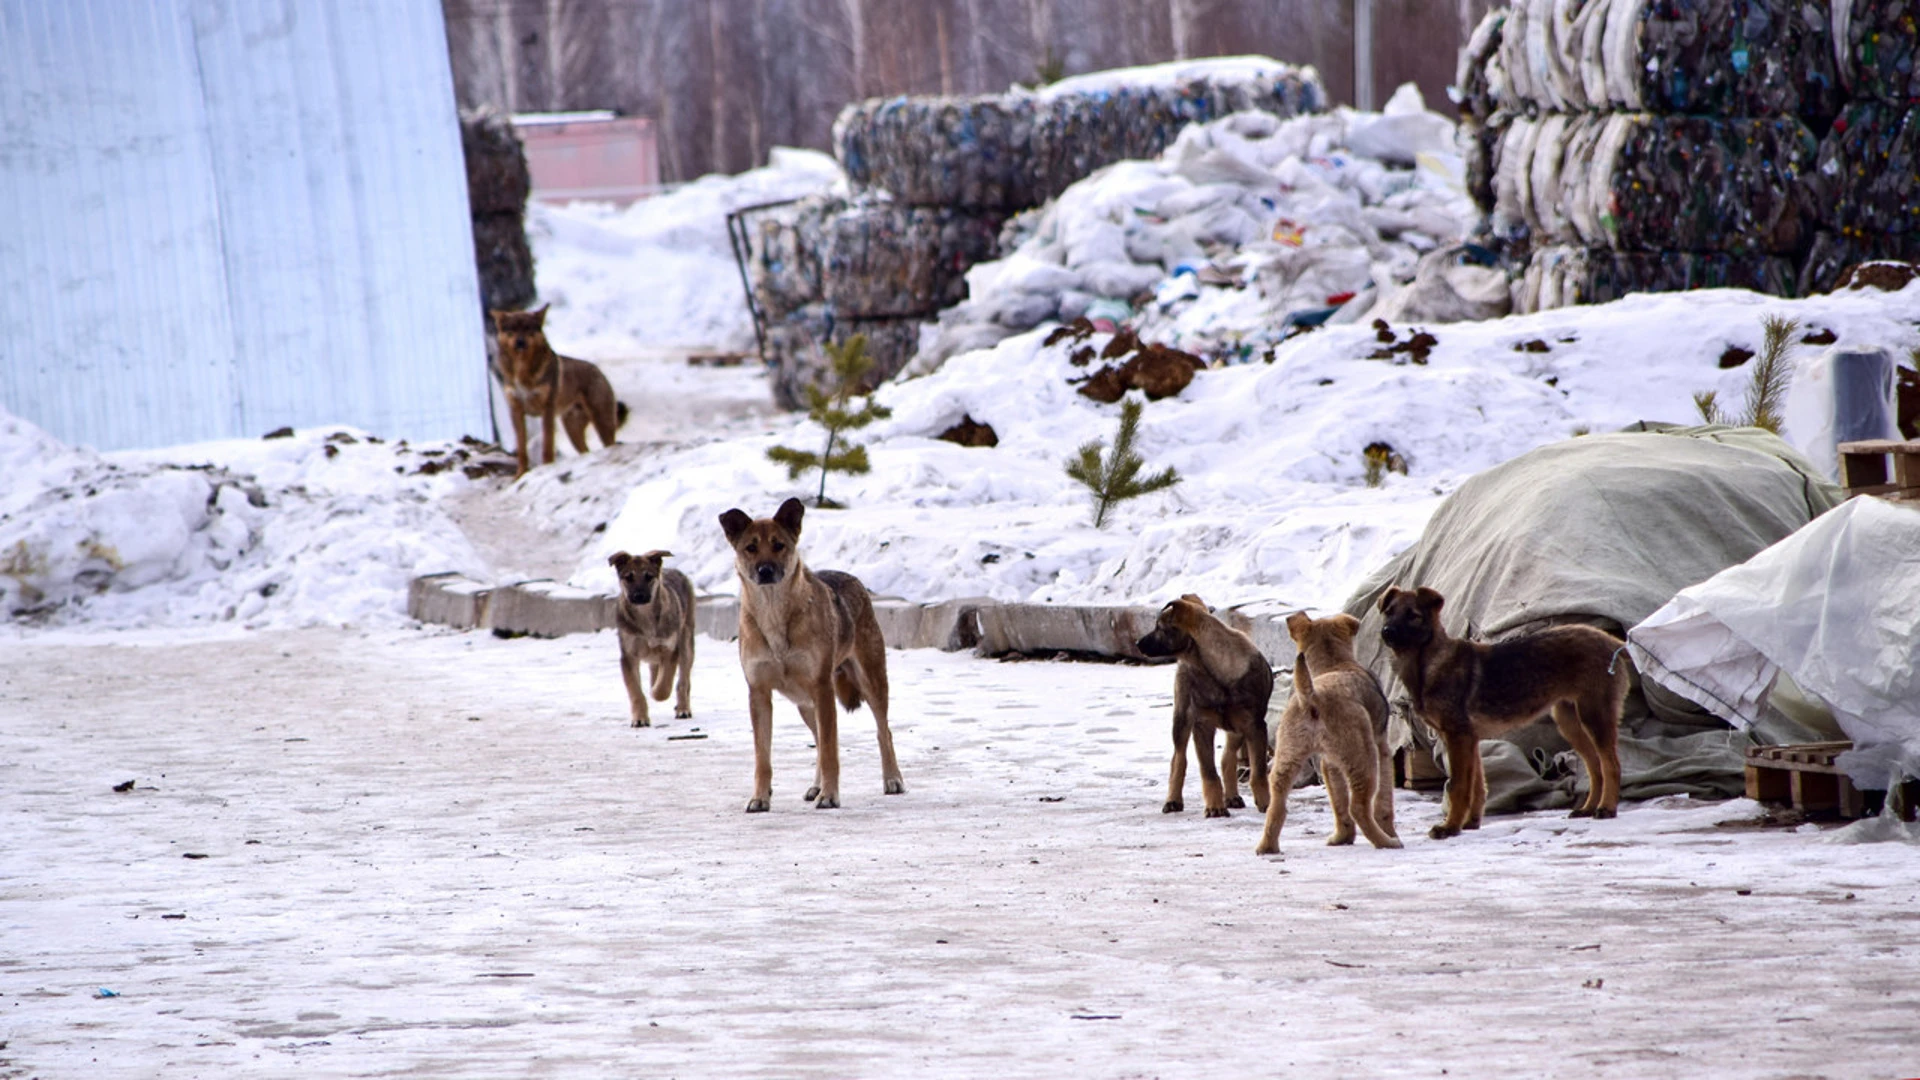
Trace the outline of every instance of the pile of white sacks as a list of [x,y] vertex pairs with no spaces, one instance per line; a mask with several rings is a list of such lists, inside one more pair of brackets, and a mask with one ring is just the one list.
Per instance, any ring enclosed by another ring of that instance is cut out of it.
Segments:
[[[1281,119],[1265,112],[1245,112],[1185,128],[1157,161],[1119,161],[1068,187],[1058,198],[1011,221],[1001,247],[1010,254],[968,271],[969,299],[941,313],[938,324],[925,328],[910,374],[931,372],[950,356],[984,347],[1050,320],[1133,323],[1176,315],[1181,308],[1218,302],[1218,293],[1231,290],[1236,307],[1259,307],[1274,342],[1301,325],[1379,316],[1437,321],[1498,316],[1508,309],[1505,274],[1462,252],[1459,242],[1475,225],[1478,212],[1465,193],[1453,122],[1428,110],[1416,87],[1402,86],[1381,113],[1337,112]],[[1240,359],[1259,350],[1243,320],[1234,345]]]

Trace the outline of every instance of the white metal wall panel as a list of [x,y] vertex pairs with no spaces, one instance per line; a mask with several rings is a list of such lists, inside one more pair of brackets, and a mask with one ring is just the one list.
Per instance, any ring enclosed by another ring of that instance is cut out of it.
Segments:
[[488,430],[488,398],[463,163],[439,5],[433,0],[75,0],[61,4],[0,0],[0,239],[0,402],[65,439],[106,449],[259,434],[278,426],[348,423],[393,436],[436,438]]

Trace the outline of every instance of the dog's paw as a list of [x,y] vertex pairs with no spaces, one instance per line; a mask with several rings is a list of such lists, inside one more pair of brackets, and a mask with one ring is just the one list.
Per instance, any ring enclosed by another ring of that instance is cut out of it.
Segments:
[[903,794],[906,790],[902,779],[896,778],[886,779],[884,786],[884,790],[885,794],[892,795]]
[[1346,831],[1337,831],[1327,840],[1327,846],[1343,846],[1352,845],[1355,840],[1355,835],[1351,830]]
[[818,798],[821,790],[817,784],[808,788],[803,795],[803,801],[812,802]]
[[1398,837],[1389,835],[1385,838],[1384,842],[1375,843],[1376,847],[1382,849],[1400,849],[1404,846]]
[[1466,830],[1477,830],[1481,828],[1481,819],[1475,818],[1465,823],[1463,827]]
[[1597,819],[1612,819],[1617,817],[1617,809],[1613,808],[1602,807],[1595,810],[1592,816]]
[[1279,854],[1277,839],[1271,840],[1267,840],[1263,839],[1256,847],[1255,854],[1262,856]]
[[1213,807],[1208,807],[1204,815],[1208,818],[1226,818],[1231,816],[1229,810],[1224,807],[1215,808]]
[[1244,799],[1240,796],[1236,795],[1227,800],[1226,806],[1231,809],[1245,809],[1245,804]]
[[1586,818],[1594,816],[1594,812],[1584,808],[1574,808],[1567,816],[1574,819],[1581,818]]
[[632,719],[631,726],[635,728],[642,728],[651,726],[649,717],[637,717]]
[[676,709],[674,715],[676,719],[689,719],[694,715],[690,709]]
[[1458,836],[1461,830],[1443,823],[1434,825],[1429,831],[1429,838],[1436,840],[1441,840]]
[[750,813],[761,813],[770,811],[770,801],[767,799],[757,798],[750,799],[745,808],[745,812]]
[[1169,800],[1163,804],[1162,813],[1170,813],[1183,812],[1184,808],[1184,803],[1180,800]]
[[837,795],[823,795],[814,800],[814,809],[838,809],[840,805]]

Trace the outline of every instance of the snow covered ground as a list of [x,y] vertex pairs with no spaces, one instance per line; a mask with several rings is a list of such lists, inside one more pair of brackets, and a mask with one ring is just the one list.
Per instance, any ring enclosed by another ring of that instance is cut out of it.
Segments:
[[1913,1075],[1920,897],[1909,844],[1836,844],[1845,830],[1759,828],[1754,804],[1654,800],[1600,823],[1545,813],[1495,818],[1482,831],[1442,843],[1423,838],[1439,809],[1432,795],[1399,793],[1401,851],[1324,847],[1331,823],[1319,788],[1296,791],[1279,858],[1256,857],[1257,816],[1162,815],[1171,673],[1165,668],[987,661],[930,651],[889,653],[905,796],[883,797],[870,723],[860,714],[846,723],[844,810],[816,813],[798,799],[812,765],[802,726],[784,704],[776,717],[774,813],[744,815],[752,771],[744,689],[732,647],[700,639],[692,720],[629,729],[610,636],[503,641],[478,633],[312,630],[222,634],[56,634],[0,646],[0,941],[0,1075],[28,1077],[347,1076],[1188,1077],[1201,1071],[1257,1075],[1862,1077]]

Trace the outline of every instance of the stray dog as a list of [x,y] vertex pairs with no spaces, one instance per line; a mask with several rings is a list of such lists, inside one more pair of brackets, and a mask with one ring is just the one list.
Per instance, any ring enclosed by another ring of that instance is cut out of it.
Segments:
[[526,423],[529,413],[542,419],[543,464],[551,464],[555,457],[555,422],[559,419],[577,453],[587,453],[586,432],[590,422],[604,446],[614,445],[616,429],[626,420],[627,407],[617,400],[604,372],[590,362],[557,355],[549,345],[543,330],[547,306],[531,312],[490,311],[495,323],[499,374],[505,391],[516,438],[516,479],[529,470]]
[[835,571],[813,572],[802,563],[797,548],[805,505],[789,497],[771,518],[755,520],[736,508],[721,514],[719,521],[736,554],[736,569],[741,583],[739,637],[741,663],[747,681],[756,760],[754,793],[745,809],[752,813],[771,809],[772,694],[777,690],[794,703],[814,737],[817,750],[816,780],[804,797],[820,809],[839,807],[839,752],[835,700],[849,712],[868,702],[876,721],[885,793],[904,793],[888,722],[888,686],[884,641],[867,591],[855,576]]
[[1390,587],[1378,603],[1385,620],[1381,637],[1392,652],[1395,671],[1411,696],[1415,713],[1445,742],[1447,762],[1446,818],[1429,833],[1438,840],[1481,825],[1487,792],[1478,741],[1530,723],[1550,709],[1556,727],[1578,753],[1589,774],[1589,794],[1569,816],[1607,818],[1616,816],[1620,781],[1618,738],[1621,710],[1629,679],[1625,665],[1617,663],[1621,641],[1589,626],[1563,625],[1502,643],[1483,644],[1450,637],[1438,620],[1444,597],[1426,587],[1413,591]]
[[621,674],[630,700],[632,727],[650,726],[646,696],[639,677],[642,661],[651,665],[653,699],[664,702],[678,677],[674,716],[679,719],[690,718],[690,675],[694,659],[693,591],[689,579],[677,569],[663,569],[663,560],[672,553],[655,549],[637,557],[620,551],[608,558],[619,578],[620,588],[615,615],[620,647]]
[[1354,659],[1352,643],[1359,621],[1346,613],[1317,621],[1302,612],[1290,615],[1286,624],[1298,650],[1293,670],[1294,692],[1282,714],[1275,747],[1265,828],[1255,853],[1276,854],[1278,836],[1286,819],[1288,797],[1296,775],[1311,754],[1316,754],[1335,822],[1329,845],[1352,844],[1356,825],[1376,848],[1401,848],[1394,824],[1392,759],[1386,741],[1387,701],[1375,678]]
[[[1177,660],[1172,731],[1174,750],[1170,765],[1169,786],[1163,813],[1182,812],[1189,737],[1199,758],[1206,818],[1229,816],[1229,807],[1244,808],[1238,789],[1237,764],[1244,748],[1250,768],[1249,784],[1258,808],[1266,812],[1270,804],[1266,764],[1268,743],[1265,717],[1273,686],[1272,670],[1249,636],[1227,626],[1211,614],[1202,599],[1189,593],[1167,604],[1159,613],[1154,630],[1136,642],[1140,652],[1151,657],[1173,656]],[[1214,732],[1220,727],[1229,733],[1217,772],[1213,759]]]

